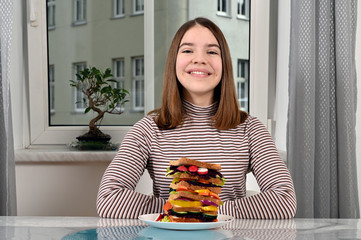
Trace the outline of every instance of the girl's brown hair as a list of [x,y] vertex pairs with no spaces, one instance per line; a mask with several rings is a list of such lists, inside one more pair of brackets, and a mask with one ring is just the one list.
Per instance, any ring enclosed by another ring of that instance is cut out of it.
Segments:
[[212,119],[214,127],[220,130],[224,130],[233,128],[242,123],[247,119],[248,115],[246,112],[239,110],[238,101],[236,95],[233,76],[232,63],[229,48],[225,38],[218,26],[208,19],[204,18],[197,18],[183,24],[176,33],[174,37],[169,50],[164,73],[163,80],[162,105],[161,108],[151,111],[149,114],[156,113],[155,121],[158,127],[163,130],[175,128],[183,123],[185,117],[185,113],[182,102],[182,95],[183,87],[178,80],[176,76],[176,60],[180,43],[184,35],[189,29],[198,24],[209,29],[213,34],[217,40],[221,50],[222,64],[223,69],[221,81],[214,90],[214,101],[218,102],[218,107],[216,112]]

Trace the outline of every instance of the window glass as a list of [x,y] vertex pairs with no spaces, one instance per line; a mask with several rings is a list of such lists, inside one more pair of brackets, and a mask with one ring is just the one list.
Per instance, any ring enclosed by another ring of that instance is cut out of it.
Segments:
[[[102,121],[102,125],[132,125],[144,116],[144,67],[144,63],[136,64],[138,74],[133,76],[133,59],[141,60],[132,56],[144,56],[144,20],[143,15],[139,15],[128,17],[132,12],[132,5],[122,5],[131,1],[98,1],[94,0],[52,1],[48,0],[48,3],[52,2],[55,10],[50,13],[48,9],[48,15],[56,12],[55,19],[58,24],[56,28],[48,31],[48,64],[54,68],[53,75],[49,75],[49,86],[54,85],[49,90],[49,107],[52,112],[49,116],[49,126],[87,125],[94,116],[92,112],[84,113],[86,106],[83,100],[84,94],[70,86],[70,80],[76,80],[75,74],[86,67],[96,67],[103,71],[110,67],[118,85],[130,91],[129,101],[121,107],[123,111],[122,115],[112,114],[107,114]],[[124,18],[114,18],[113,9],[116,5],[118,10],[123,8],[128,12]],[[134,85],[133,81],[140,81]],[[132,97],[135,92],[137,97]],[[82,22],[86,24],[76,24]]]
[[[86,67],[96,67],[104,71],[107,67],[111,69],[118,86],[124,87],[130,94],[128,98],[129,102],[120,107],[123,113],[119,115],[107,114],[102,121],[102,125],[132,125],[146,114],[145,108],[147,88],[144,63],[147,56],[144,52],[144,0],[125,1],[121,0],[106,1],[86,0],[60,1],[48,0],[48,17],[54,16],[53,20],[47,23],[56,22],[56,28],[48,29],[49,103],[49,126],[87,125],[92,117],[92,113],[84,113],[85,106],[83,100],[83,95],[70,85],[69,79],[75,80],[75,74]],[[248,19],[242,19],[237,16],[241,13],[237,11],[240,2],[224,0],[178,0],[176,1],[154,1],[154,100],[154,108],[160,107],[161,102],[162,86],[165,63],[171,41],[178,28],[185,22],[190,19],[201,16],[211,19],[223,30],[231,51],[236,90],[241,109],[248,110],[249,52],[249,39],[250,23]],[[228,13],[229,17],[219,16],[220,11]],[[118,14],[123,17],[117,18]],[[245,10],[249,11],[249,7]]]

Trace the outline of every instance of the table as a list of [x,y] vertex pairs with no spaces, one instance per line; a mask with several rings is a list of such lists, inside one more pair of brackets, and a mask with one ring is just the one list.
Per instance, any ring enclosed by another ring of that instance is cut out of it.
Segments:
[[361,239],[361,221],[358,219],[302,219],[280,220],[243,220],[237,219],[219,228],[210,230],[186,231],[165,230],[151,227],[137,219],[106,219],[94,217],[27,217],[23,216],[13,217],[8,217],[2,216],[0,219],[0,239],[35,239],[37,240],[48,239],[74,240],[79,239],[155,239],[178,240],[176,239],[189,240],[193,239],[202,240],[231,239],[328,239]]

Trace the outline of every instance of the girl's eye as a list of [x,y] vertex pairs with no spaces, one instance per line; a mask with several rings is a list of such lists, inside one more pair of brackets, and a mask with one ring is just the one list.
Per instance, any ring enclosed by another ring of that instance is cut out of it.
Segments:
[[215,51],[208,51],[208,53],[214,55],[219,54]]
[[193,51],[189,50],[183,50],[182,53],[191,53]]

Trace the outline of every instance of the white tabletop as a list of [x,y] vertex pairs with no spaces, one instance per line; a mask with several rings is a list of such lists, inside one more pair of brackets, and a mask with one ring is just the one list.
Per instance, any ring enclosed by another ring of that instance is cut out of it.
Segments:
[[208,240],[215,239],[325,239],[329,240],[334,239],[361,239],[361,221],[358,219],[302,219],[280,220],[245,220],[235,219],[234,221],[216,229],[195,231],[181,231],[167,230],[150,227],[139,220],[125,219],[105,219],[93,217],[0,217],[0,239],[61,239],[65,240],[86,239],[160,239],[173,240],[180,239],[185,240],[198,239],[196,240],[204,239]]

